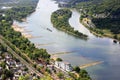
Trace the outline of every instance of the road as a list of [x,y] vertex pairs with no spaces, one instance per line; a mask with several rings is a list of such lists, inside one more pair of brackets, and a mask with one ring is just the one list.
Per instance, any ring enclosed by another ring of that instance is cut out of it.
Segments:
[[0,38],[0,43],[7,47],[7,50],[11,52],[12,55],[21,61],[21,64],[22,62],[25,66],[26,64],[26,66],[31,72],[36,74],[36,75],[40,77],[44,77],[44,75],[42,74],[33,67],[32,66],[32,65],[27,62],[14,51],[3,41],[3,37],[1,35]]

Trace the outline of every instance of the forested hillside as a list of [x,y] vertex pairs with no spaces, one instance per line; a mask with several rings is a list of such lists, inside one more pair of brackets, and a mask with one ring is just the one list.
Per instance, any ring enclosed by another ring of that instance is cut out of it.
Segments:
[[36,6],[39,0],[0,0],[0,14],[5,14],[6,16],[10,16],[11,18],[15,20],[22,21],[22,19],[26,17],[30,14],[35,11]]
[[[120,39],[120,1],[118,0],[98,0],[100,1],[96,0],[90,0],[88,1],[82,2],[76,5],[75,8],[76,8],[80,11],[82,12],[82,18],[86,18],[84,17],[91,19],[92,21],[95,25],[97,29],[104,30],[109,30],[106,32],[110,31],[112,35],[113,34],[117,35],[117,39]],[[115,36],[111,36],[109,37],[113,37]]]
[[81,2],[88,1],[90,0],[54,0],[58,3],[59,7],[72,7],[78,3]]
[[0,0],[0,8],[4,7],[3,6],[7,7],[20,6],[32,6],[30,5],[35,6],[36,6],[36,5],[39,0]]

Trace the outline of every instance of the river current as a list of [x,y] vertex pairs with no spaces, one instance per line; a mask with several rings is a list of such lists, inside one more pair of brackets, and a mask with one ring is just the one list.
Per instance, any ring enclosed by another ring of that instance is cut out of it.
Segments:
[[[60,8],[58,8],[58,4],[51,0],[39,0],[36,10],[36,11],[27,17],[27,21],[26,22],[18,23],[20,22],[15,22],[15,24],[17,24],[20,26],[25,26],[25,29],[32,31],[32,32],[29,33],[33,35],[34,36],[41,36],[40,38],[36,38],[30,39],[30,41],[36,44],[40,44],[39,48],[45,48],[50,54],[62,52],[70,52],[72,53],[59,55],[64,61],[70,62],[73,66],[78,65],[78,66],[84,64],[85,64],[96,61],[104,61],[103,63],[98,65],[86,68],[86,69],[92,78],[94,80],[120,80],[120,75],[119,77],[120,71],[120,62],[119,64],[120,56],[120,44],[114,44],[112,39],[108,38],[100,38],[95,36],[89,32],[89,30],[84,27],[79,21],[80,13],[73,9],[71,10],[73,14],[69,21],[70,25],[76,29],[77,30],[83,33],[88,35],[89,39],[86,41],[67,34],[56,29],[53,26],[50,19],[52,12],[53,12]],[[45,29],[48,28],[52,30],[52,32],[48,30]]]

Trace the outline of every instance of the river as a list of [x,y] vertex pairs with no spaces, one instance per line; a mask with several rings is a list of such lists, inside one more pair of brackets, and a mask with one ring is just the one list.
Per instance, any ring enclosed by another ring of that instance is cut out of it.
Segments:
[[[59,9],[57,4],[54,1],[50,0],[40,0],[37,6],[36,11],[27,17],[27,22],[21,22],[23,23],[16,22],[14,22],[20,26],[25,26],[25,29],[32,31],[32,32],[29,33],[33,35],[34,36],[41,36],[40,38],[36,38],[30,39],[30,41],[36,44],[40,44],[42,45],[38,47],[41,48],[45,48],[51,54],[62,52],[69,52],[71,51],[72,53],[60,55],[58,56],[60,57],[65,61],[70,62],[73,66],[78,65],[80,65],[96,61],[104,61],[104,63],[94,66],[86,68],[86,69],[92,78],[94,80],[119,80],[120,78],[119,73],[120,75],[120,65],[119,61],[120,57],[120,44],[115,44],[112,42],[113,40],[109,38],[101,38],[97,37],[90,33],[88,29],[87,29],[80,23],[79,22],[80,13],[79,13],[75,10],[71,10],[73,14],[69,21],[70,25],[76,29],[77,30],[83,33],[88,35],[89,39],[87,41],[77,38],[74,37],[58,30],[54,28],[52,24],[51,23],[50,19],[52,12],[57,11],[55,10]],[[45,29],[48,28],[52,30],[52,32]]]

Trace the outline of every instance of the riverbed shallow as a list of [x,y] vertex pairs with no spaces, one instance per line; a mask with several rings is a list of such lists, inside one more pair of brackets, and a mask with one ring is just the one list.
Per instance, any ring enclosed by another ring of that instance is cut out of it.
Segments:
[[[26,22],[24,22],[20,23],[15,21],[14,23],[20,26],[26,26],[24,27],[26,30],[33,31],[28,33],[34,36],[42,36],[38,38],[34,38],[30,39],[30,41],[36,44],[43,44],[37,47],[41,48],[45,48],[51,54],[62,52],[72,52],[72,53],[60,55],[58,56],[60,57],[65,61],[69,62],[73,65],[80,65],[85,64],[96,61],[104,61],[104,63],[94,66],[86,68],[86,69],[92,78],[94,80],[119,80],[120,78],[119,73],[120,75],[120,62],[119,64],[120,56],[120,44],[114,44],[112,39],[108,38],[101,38],[97,37],[90,33],[88,29],[87,29],[80,23],[79,22],[80,13],[78,13],[75,9],[71,10],[73,14],[69,21],[70,25],[81,32],[88,35],[89,39],[87,41],[79,38],[75,38],[75,37],[58,30],[55,28],[53,26],[50,19],[52,12],[57,11],[55,10],[59,9],[57,4],[54,1],[50,0],[40,0],[36,9],[36,11],[29,16],[27,17]],[[52,32],[47,30],[47,28],[51,29],[52,31]]]

